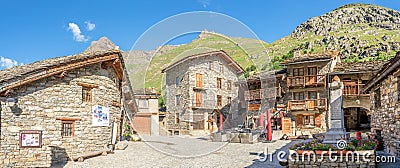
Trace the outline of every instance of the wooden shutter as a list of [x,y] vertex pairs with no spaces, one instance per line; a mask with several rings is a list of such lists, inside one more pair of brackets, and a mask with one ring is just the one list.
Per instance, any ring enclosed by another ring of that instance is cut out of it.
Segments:
[[303,126],[303,116],[302,115],[298,115],[296,116],[297,120],[297,126]]
[[201,107],[202,105],[202,93],[200,92],[196,92],[196,107]]
[[321,115],[320,114],[316,114],[315,117],[315,126],[320,127],[321,125]]
[[196,73],[196,87],[201,88],[202,86],[202,74],[200,74]]

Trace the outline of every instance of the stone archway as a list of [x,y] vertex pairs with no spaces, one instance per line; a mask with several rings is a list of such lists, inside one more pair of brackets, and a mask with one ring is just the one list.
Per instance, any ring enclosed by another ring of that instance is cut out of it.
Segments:
[[344,124],[347,131],[357,131],[370,128],[370,112],[369,110],[362,107],[346,107],[348,108],[344,108]]

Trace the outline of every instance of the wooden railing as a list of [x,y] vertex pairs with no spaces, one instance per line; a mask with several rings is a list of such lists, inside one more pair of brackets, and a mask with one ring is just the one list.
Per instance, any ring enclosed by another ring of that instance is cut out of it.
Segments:
[[289,112],[290,111],[303,110],[313,110],[322,109],[326,110],[327,108],[327,99],[311,99],[309,100],[289,100],[288,105]]
[[245,91],[244,94],[245,100],[249,101],[250,100],[255,100],[268,99],[277,97],[281,97],[282,96],[281,94],[282,88],[280,87],[273,87],[275,88],[260,89]]
[[288,77],[287,84],[288,87],[297,87],[314,86],[320,86],[320,85],[324,86],[326,83],[326,76],[324,75],[308,75],[306,76],[294,76]]
[[361,90],[362,90],[365,84],[361,84],[355,81],[348,80],[344,80],[343,83],[344,84],[343,95],[360,95],[362,94]]

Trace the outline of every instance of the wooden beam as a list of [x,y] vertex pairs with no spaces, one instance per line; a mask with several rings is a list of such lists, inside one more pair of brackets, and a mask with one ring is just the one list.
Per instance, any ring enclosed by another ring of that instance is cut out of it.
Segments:
[[69,121],[80,121],[81,119],[82,118],[74,117],[56,117],[56,120]]
[[100,86],[96,84],[92,84],[81,82],[77,82],[77,85],[84,87],[93,88],[97,88]]
[[123,71],[121,63],[119,59],[114,59],[116,60],[112,63],[114,64],[112,65],[116,73],[119,80],[121,81],[123,77]]
[[2,92],[1,92],[0,96],[5,97],[10,95],[11,92],[12,94],[12,90],[6,90]]
[[66,73],[66,71],[63,71],[59,74],[53,75],[58,78],[62,78],[62,77],[66,76],[67,71]]

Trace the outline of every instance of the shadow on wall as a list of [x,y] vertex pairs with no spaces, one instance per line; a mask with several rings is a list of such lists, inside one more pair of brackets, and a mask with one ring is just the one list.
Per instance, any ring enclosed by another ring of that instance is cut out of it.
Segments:
[[51,167],[63,167],[67,164],[68,158],[69,158],[67,153],[66,152],[65,148],[57,147],[59,146],[49,146],[51,149]]

